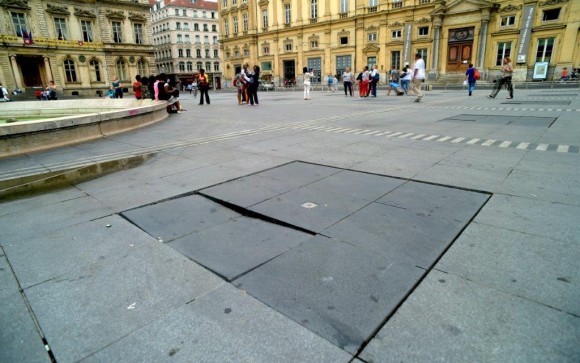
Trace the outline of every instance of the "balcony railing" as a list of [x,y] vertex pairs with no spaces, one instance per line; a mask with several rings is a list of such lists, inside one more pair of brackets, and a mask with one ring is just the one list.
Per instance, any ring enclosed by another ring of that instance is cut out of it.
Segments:
[[317,18],[310,18],[310,24],[316,24],[317,22]]
[[399,9],[403,8],[403,2],[401,1],[397,1],[392,3],[392,9]]
[[346,12],[344,13],[339,13],[339,18],[342,19],[346,18],[348,17],[348,13]]
[[378,7],[377,6],[373,6],[368,8],[368,13],[376,13],[378,9]]

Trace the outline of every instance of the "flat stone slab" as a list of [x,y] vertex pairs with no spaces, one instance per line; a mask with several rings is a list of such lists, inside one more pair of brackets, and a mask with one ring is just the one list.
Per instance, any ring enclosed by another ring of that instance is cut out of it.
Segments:
[[334,239],[317,236],[288,252],[236,280],[234,284],[256,298],[350,353],[355,353],[400,302],[423,274],[424,270],[385,255],[350,245]]
[[[483,115],[461,114],[442,119],[437,122],[474,122],[480,124],[499,124],[515,126],[529,126],[548,127],[557,119],[554,117],[546,117],[524,116],[491,115]],[[535,100],[533,103],[537,104],[539,102]]]
[[258,175],[265,177],[287,182],[290,180],[298,186],[302,186],[321,179],[341,171],[342,169],[319,165],[301,162],[293,162],[278,167],[261,172]]
[[352,356],[303,327],[265,305],[246,293],[228,284],[224,284],[218,288],[123,338],[86,359],[85,362],[103,362],[110,361],[127,362],[131,361],[150,362],[272,362],[313,362],[346,363],[352,360]]
[[256,219],[245,217],[239,217],[217,225],[185,236],[169,242],[168,245],[189,258],[215,272],[230,281],[242,274],[297,246],[305,240],[311,237],[309,234]]
[[208,228],[240,216],[240,214],[200,196],[192,195],[138,208],[123,212],[122,215],[154,237],[158,238],[165,242]]
[[365,362],[500,362],[511,361],[534,362],[576,362],[580,356],[580,319],[530,300],[504,293],[480,284],[452,275],[433,270],[359,355]]

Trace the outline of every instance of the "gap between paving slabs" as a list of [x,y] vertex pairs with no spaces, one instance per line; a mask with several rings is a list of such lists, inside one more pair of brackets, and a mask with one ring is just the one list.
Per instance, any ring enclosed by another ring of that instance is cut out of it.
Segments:
[[272,308],[341,348],[356,356],[378,332],[477,214],[490,197],[489,193],[461,189],[301,162],[292,162],[167,200],[122,212],[123,217],[192,260],[204,266]]

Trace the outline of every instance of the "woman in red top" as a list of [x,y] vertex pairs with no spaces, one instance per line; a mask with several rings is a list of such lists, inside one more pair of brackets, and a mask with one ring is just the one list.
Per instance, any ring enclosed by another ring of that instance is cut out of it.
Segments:
[[133,87],[134,95],[136,98],[136,99],[140,99],[142,98],[141,85],[141,77],[142,76],[138,75],[134,78],[137,80],[133,83]]
[[200,73],[198,76],[198,87],[200,91],[200,105],[204,105],[204,94],[205,96],[205,100],[208,105],[210,104],[210,99],[208,94],[209,88],[209,84],[207,76],[204,69],[200,69]]

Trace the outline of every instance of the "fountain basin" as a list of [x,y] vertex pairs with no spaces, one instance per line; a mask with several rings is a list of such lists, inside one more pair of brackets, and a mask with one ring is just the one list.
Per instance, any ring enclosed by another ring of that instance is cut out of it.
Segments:
[[[164,120],[168,115],[166,109],[166,102],[147,100],[125,99],[81,99],[75,100],[12,102],[0,104],[0,120],[5,121],[0,124],[0,157],[4,157],[83,142],[134,129]],[[16,122],[6,123],[10,119]]]

